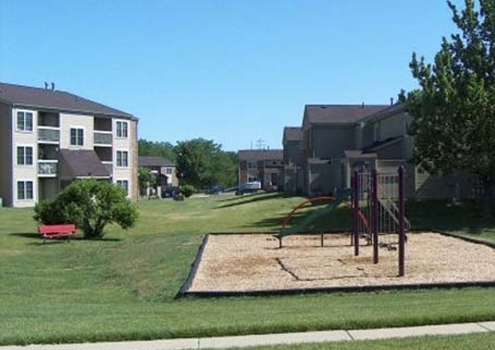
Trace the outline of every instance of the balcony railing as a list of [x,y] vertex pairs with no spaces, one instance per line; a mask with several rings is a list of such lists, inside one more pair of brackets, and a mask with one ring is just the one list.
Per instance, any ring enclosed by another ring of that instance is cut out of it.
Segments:
[[41,176],[56,176],[57,174],[58,164],[58,160],[38,160],[38,175]]
[[110,131],[95,131],[94,134],[94,144],[101,145],[107,145],[111,146],[113,142],[113,133]]
[[38,141],[42,142],[57,143],[60,141],[60,129],[55,127],[42,126],[38,126]]

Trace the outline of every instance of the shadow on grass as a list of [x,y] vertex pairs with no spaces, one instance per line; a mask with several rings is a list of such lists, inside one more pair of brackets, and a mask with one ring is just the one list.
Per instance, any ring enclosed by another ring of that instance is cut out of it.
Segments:
[[[79,236],[75,236],[77,237],[72,237],[71,240],[79,241],[96,242],[119,242],[123,239],[117,238],[105,238],[107,237],[101,238],[89,239]],[[42,240],[42,238],[39,233],[34,232],[30,232],[20,233],[14,232],[16,233],[11,233],[8,235],[15,236],[29,239],[38,240]],[[58,241],[63,242],[68,240],[68,238],[64,237],[60,238],[47,239],[47,241],[54,241],[52,242]]]
[[219,209],[230,207],[262,201],[275,199],[282,198],[288,198],[293,196],[284,193],[278,192],[271,193],[257,193],[239,196],[235,198],[230,198],[222,201],[227,203],[216,208]]
[[[294,228],[301,232],[310,232],[339,231],[348,232],[352,226],[352,211],[348,208],[342,207],[325,214],[324,211],[321,216],[316,217],[312,222],[307,225],[301,225],[308,215],[311,215],[314,211],[295,212],[288,223],[287,228]],[[256,222],[255,225],[261,228],[274,228],[277,230],[282,229],[283,223],[289,213],[281,215],[263,219]],[[318,208],[317,210],[325,210],[325,208]]]
[[[410,221],[413,230],[435,230],[451,232],[462,232],[472,235],[479,235],[483,234],[487,231],[494,230],[489,235],[495,237],[495,218],[488,220],[484,220],[478,216],[479,212],[474,203],[468,202],[453,205],[446,201],[429,201],[419,202],[411,201],[406,203],[406,216]],[[344,207],[340,207],[332,211],[317,218],[307,226],[297,228],[300,223],[315,210],[308,210],[294,213],[289,226],[302,231],[309,230],[315,232],[329,230],[333,231],[340,230],[347,232],[352,229],[352,212],[350,208]],[[288,213],[286,214],[262,219],[254,224],[263,229],[270,228],[281,229],[283,223]],[[316,207],[318,211],[322,205],[327,203],[318,203],[310,207]]]
[[480,213],[475,203],[471,201],[455,204],[445,201],[433,201],[415,202],[411,201],[406,204],[406,214],[411,224],[413,229],[433,229],[443,231],[463,231],[469,234],[478,235],[487,230],[491,230],[495,229],[495,219],[492,218],[487,220],[480,217]]

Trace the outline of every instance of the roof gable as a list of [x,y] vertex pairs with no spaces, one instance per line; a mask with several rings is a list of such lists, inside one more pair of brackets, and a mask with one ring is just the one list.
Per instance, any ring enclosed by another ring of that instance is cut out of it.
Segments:
[[366,105],[362,104],[360,105],[306,105],[304,113],[304,129],[308,129],[311,125],[320,124],[352,124],[367,116],[380,111],[390,106],[388,105]]
[[162,157],[156,156],[139,156],[138,159],[138,166],[141,167],[172,167],[176,165],[170,160]]
[[239,160],[243,161],[252,160],[260,160],[258,161],[267,160],[283,160],[283,150],[239,150]]
[[284,129],[283,140],[284,142],[293,141],[300,141],[302,138],[302,128],[300,127],[285,127]]

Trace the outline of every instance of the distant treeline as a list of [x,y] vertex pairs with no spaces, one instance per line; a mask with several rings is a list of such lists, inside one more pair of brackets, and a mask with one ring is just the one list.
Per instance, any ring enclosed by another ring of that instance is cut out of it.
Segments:
[[176,166],[176,172],[181,185],[191,185],[198,189],[209,188],[213,186],[231,187],[236,185],[237,181],[237,175],[238,157],[236,152],[223,151],[221,145],[211,140],[206,140],[201,138],[198,138],[186,141],[180,141],[173,145],[169,142],[160,142],[150,141],[143,139],[139,139],[139,156],[159,156],[170,160],[174,162]]

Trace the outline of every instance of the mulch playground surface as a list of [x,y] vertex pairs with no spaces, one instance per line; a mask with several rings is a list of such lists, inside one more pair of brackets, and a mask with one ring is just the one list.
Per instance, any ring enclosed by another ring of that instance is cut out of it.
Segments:
[[[271,292],[295,292],[299,291],[389,289],[412,286],[421,288],[431,286],[495,285],[495,249],[484,244],[470,242],[459,238],[432,232],[409,233],[405,251],[405,277],[398,277],[398,251],[393,249],[379,248],[379,264],[373,264],[372,246],[366,246],[364,240],[361,241],[360,255],[355,257],[349,234],[324,234],[324,246],[320,247],[320,235],[298,235],[283,237],[283,248],[278,248],[278,240],[269,234],[211,234],[207,236],[201,248],[188,280],[181,291],[182,294],[203,295],[269,294]],[[382,237],[382,241],[397,240],[393,237]]]

